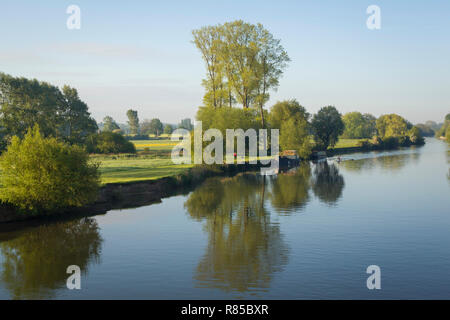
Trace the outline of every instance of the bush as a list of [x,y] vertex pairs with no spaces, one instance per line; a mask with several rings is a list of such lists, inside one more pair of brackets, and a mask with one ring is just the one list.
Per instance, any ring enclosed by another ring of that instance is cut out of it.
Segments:
[[394,149],[398,147],[399,146],[399,142],[397,137],[389,136],[390,137],[385,137],[383,140],[383,148],[386,149]]
[[364,150],[370,150],[372,148],[372,144],[370,143],[368,139],[364,139],[366,140],[362,140],[357,143],[358,144],[356,145]]
[[398,138],[397,136],[398,145],[400,146],[404,146],[406,147],[411,145],[411,142],[409,137],[407,136],[399,136]]
[[129,142],[125,137],[119,134],[111,132],[102,132],[97,134],[91,135],[87,140],[87,145],[86,145],[88,153],[98,153],[102,154],[115,153],[136,153],[136,149],[133,143]]
[[293,117],[282,123],[280,132],[281,131],[279,139],[280,146],[282,150],[287,150],[291,149],[297,151],[300,158],[305,159],[309,158],[311,154],[312,148],[312,144],[308,132],[308,124],[306,119],[298,118]]
[[450,125],[448,128],[447,126],[446,134],[446,138],[447,142],[450,142]]
[[38,212],[53,211],[57,209],[67,207],[82,206],[96,199],[99,182],[98,165],[90,163],[88,155],[84,149],[78,146],[72,146],[58,141],[54,138],[43,138],[39,131],[39,127],[31,128],[22,140],[17,137],[13,137],[9,146],[0,158],[0,166],[2,173],[0,180],[2,185],[0,189],[0,200],[22,209]]
[[425,142],[421,132],[419,128],[415,126],[413,128],[409,130],[409,137],[410,143],[414,144],[415,145],[423,145]]

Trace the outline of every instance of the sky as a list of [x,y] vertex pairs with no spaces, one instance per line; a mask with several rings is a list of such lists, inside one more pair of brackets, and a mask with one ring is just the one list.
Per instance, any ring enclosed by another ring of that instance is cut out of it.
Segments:
[[[49,82],[59,86],[67,84],[78,89],[81,99],[86,102],[93,117],[99,122],[108,114],[119,122],[126,122],[126,110],[131,108],[138,111],[140,119],[160,118],[162,122],[175,123],[186,117],[194,119],[197,108],[201,105],[204,91],[200,81],[206,76],[205,66],[198,51],[191,42],[193,29],[239,19],[252,23],[261,23],[281,42],[291,59],[276,92],[272,92],[267,108],[280,100],[296,98],[310,113],[316,113],[322,106],[333,105],[342,113],[353,111],[367,112],[377,116],[387,113],[398,113],[414,123],[430,120],[442,122],[445,115],[450,112],[450,1],[399,0],[283,1],[248,0],[206,1],[142,1],[42,0],[36,1],[0,0],[0,72]],[[369,16],[365,11],[370,4],[379,6],[381,14],[381,29],[369,30],[365,24]],[[81,11],[81,29],[69,30],[66,23],[70,15],[65,12],[70,5],[77,5]]]

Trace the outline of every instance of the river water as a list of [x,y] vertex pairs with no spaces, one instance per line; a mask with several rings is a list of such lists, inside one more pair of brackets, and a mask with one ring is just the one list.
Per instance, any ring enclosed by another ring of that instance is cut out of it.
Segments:
[[[316,164],[311,163],[277,176],[264,177],[254,173],[242,174],[234,177],[209,179],[188,194],[163,199],[162,203],[138,208],[111,211],[104,215],[23,227],[10,231],[0,231],[0,299],[233,299],[304,299],[376,299],[409,299],[450,298],[450,151],[446,142],[428,138],[425,147],[344,155],[340,164],[332,159]],[[82,273],[80,290],[69,290],[66,286],[68,265],[78,265]],[[369,265],[378,265],[381,271],[381,289],[369,290],[365,282],[370,275],[365,272]]]

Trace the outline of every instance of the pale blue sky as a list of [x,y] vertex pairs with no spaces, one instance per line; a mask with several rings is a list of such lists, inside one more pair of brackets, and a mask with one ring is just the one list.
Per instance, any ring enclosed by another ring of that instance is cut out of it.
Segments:
[[[260,0],[222,1],[87,1],[40,0],[36,1],[0,0],[0,71],[17,76],[32,77],[59,85],[68,84],[77,88],[83,100],[87,102],[94,117],[100,121],[106,114],[124,123],[126,109],[133,108],[138,110],[141,119],[158,117],[164,122],[176,123],[183,117],[194,117],[203,95],[201,84],[205,71],[200,55],[191,43],[191,30],[206,25],[241,19],[253,23],[261,23],[280,39],[292,60],[268,106],[281,99],[295,98],[312,113],[326,105],[334,105],[343,113],[356,110],[377,115],[394,112],[401,114],[414,123],[429,120],[441,121],[446,113],[450,112],[450,1],[376,1],[264,1]],[[366,8],[373,3],[381,8],[381,30],[368,30],[366,26]],[[71,3],[81,7],[81,30],[68,30],[66,9]]]

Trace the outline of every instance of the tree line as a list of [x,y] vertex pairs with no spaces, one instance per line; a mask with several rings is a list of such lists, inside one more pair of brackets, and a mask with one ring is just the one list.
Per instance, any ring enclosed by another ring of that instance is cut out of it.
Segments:
[[[405,146],[413,144],[419,145],[425,143],[418,129],[405,119],[397,114],[386,114],[377,118],[369,114],[362,114],[356,111],[341,115],[335,106],[326,106],[320,109],[316,114],[311,115],[297,100],[293,99],[276,102],[271,108],[269,112],[266,111],[266,128],[279,129],[279,142],[281,150],[296,150],[301,158],[308,159],[313,151],[325,150],[330,147],[334,147],[340,138],[361,139],[359,146],[366,148],[393,148],[397,146]],[[240,128],[244,130],[262,128],[257,110],[236,108],[202,106],[197,113],[197,120],[202,121],[202,129],[205,131],[211,128],[219,129],[224,136],[227,129],[235,129]]]
[[126,112],[128,120],[126,125],[120,125],[110,116],[104,117],[103,122],[99,124],[100,130],[104,132],[112,132],[122,134],[129,134],[131,138],[149,138],[149,135],[154,135],[157,137],[163,134],[170,134],[177,128],[181,128],[189,130],[193,129],[190,118],[183,119],[178,125],[164,124],[158,118],[146,119],[141,122],[139,120],[138,111],[131,109]]

